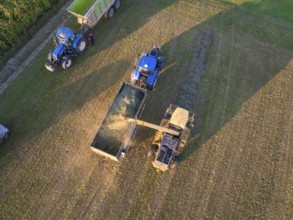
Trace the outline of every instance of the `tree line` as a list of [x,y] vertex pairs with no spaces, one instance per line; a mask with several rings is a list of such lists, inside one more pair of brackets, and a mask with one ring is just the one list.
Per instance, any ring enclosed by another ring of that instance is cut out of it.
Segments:
[[58,0],[0,0],[0,53],[14,46],[20,35],[26,32],[36,21],[44,13],[49,10],[54,4],[58,2]]

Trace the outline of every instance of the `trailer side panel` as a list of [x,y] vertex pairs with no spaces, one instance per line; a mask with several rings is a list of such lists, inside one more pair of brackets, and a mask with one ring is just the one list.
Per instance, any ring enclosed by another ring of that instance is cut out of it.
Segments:
[[125,141],[128,143],[129,136],[133,135],[128,133],[130,132],[134,133],[134,129],[131,124],[128,120],[128,118],[137,118],[139,115],[143,106],[147,94],[145,90],[126,83],[123,83],[109,110],[100,127],[91,146],[99,150],[94,152],[102,151],[105,157],[105,153],[117,158],[118,159],[121,152],[121,148],[125,148]]

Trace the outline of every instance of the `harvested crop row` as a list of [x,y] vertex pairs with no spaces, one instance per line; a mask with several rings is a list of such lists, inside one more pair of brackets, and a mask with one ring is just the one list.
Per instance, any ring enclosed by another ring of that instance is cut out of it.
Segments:
[[195,102],[199,87],[199,82],[200,84],[201,77],[205,70],[208,56],[208,54],[212,46],[213,40],[213,32],[210,30],[204,30],[197,38],[195,43],[195,47],[192,58],[190,64],[187,69],[186,75],[183,83],[180,89],[180,92],[176,102],[177,105],[186,109],[192,111]]

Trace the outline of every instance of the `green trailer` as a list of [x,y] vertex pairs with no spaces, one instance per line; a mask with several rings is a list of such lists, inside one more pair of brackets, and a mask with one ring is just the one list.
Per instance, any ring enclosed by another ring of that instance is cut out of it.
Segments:
[[120,6],[120,0],[75,0],[68,6],[67,11],[77,17],[77,21],[82,25],[83,29],[92,28],[94,27],[103,16],[109,18],[113,17],[115,10],[117,10]]

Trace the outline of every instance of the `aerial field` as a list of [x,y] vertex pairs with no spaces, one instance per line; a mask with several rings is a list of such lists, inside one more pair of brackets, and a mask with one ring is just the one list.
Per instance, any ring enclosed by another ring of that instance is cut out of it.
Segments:
[[[273,1],[257,0],[253,1],[239,0],[222,1],[206,0],[124,0],[113,19],[100,21],[94,29],[95,45],[89,46],[83,54],[74,58],[72,69],[50,73],[44,66],[52,43],[48,44],[14,81],[6,91],[0,95],[0,122],[5,124],[12,130],[9,140],[0,147],[0,219],[293,219],[293,145],[292,141],[293,107],[293,4],[291,0]],[[141,119],[158,125],[168,105],[172,103],[191,108],[195,114],[195,126],[177,167],[164,173],[156,171],[147,157],[147,152],[156,131],[139,126],[132,141],[130,150],[119,163],[95,154],[89,147],[122,82],[129,81],[136,55],[141,52],[150,50],[155,43],[160,44],[166,61],[154,91],[150,93]],[[73,18],[66,24],[73,29],[78,29],[77,19]]]

